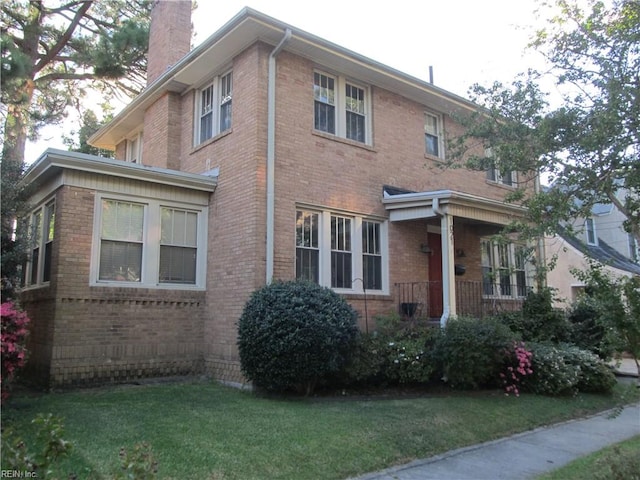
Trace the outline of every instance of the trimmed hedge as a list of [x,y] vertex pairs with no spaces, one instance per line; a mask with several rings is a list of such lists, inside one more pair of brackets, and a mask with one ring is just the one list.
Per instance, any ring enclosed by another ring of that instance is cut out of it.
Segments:
[[242,372],[256,386],[272,392],[293,391],[310,394],[317,383],[340,371],[347,362],[352,351],[358,330],[356,322],[357,314],[344,299],[330,289],[305,281],[277,281],[254,292],[245,306],[238,324],[238,343]]

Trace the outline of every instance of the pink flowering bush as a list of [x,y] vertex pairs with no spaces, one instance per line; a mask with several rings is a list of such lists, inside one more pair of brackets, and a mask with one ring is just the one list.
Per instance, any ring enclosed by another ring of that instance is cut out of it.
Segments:
[[533,374],[532,363],[532,352],[526,349],[524,342],[514,342],[512,349],[507,350],[506,360],[504,370],[499,374],[504,390],[507,395],[512,394],[519,396],[523,381],[526,376]]
[[24,366],[27,356],[27,351],[25,345],[28,332],[27,327],[29,322],[29,318],[25,312],[18,309],[12,301],[9,301],[1,304],[1,377],[1,400],[4,401],[9,395],[9,387],[18,370]]

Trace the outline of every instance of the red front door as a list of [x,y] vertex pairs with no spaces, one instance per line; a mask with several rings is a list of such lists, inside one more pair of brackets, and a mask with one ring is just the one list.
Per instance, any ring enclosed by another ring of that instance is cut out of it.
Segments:
[[442,250],[441,235],[434,233],[428,233],[428,244],[431,249],[429,257],[429,277],[428,300],[428,318],[441,318],[443,311],[442,278]]

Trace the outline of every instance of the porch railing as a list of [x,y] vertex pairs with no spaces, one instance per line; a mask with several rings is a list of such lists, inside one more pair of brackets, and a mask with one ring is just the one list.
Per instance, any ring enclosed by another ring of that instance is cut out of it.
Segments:
[[[509,286],[502,284],[500,289],[488,288],[486,283],[474,281],[456,281],[456,312],[458,316],[470,316],[481,318],[507,311],[517,311],[521,310],[527,290],[518,284]],[[404,282],[395,284],[395,295],[397,302],[398,313],[405,319],[439,319],[443,313],[442,288],[442,282]],[[513,295],[493,294],[495,292],[511,292]]]

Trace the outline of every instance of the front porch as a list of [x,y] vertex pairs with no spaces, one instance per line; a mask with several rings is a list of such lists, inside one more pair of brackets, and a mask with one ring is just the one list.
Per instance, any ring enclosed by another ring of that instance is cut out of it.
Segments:
[[[494,237],[515,220],[522,221],[525,216],[525,208],[494,199],[447,190],[420,192],[410,192],[390,187],[384,187],[383,201],[394,229],[393,241],[397,247],[401,260],[391,288],[398,313],[405,319],[414,320],[439,321],[443,327],[449,317],[466,316],[481,318],[503,312],[520,310],[532,282],[529,254],[539,256],[538,248],[529,249],[514,236],[497,242]],[[422,257],[406,255],[406,250],[415,250],[417,241]]]
[[[521,310],[528,289],[520,285],[503,284],[499,286],[501,290],[497,295],[493,284],[489,284],[478,281],[466,281],[456,280],[455,285],[455,310],[457,316],[470,316],[479,319],[501,313]],[[440,322],[443,312],[443,286],[441,281],[428,281],[426,282],[404,282],[395,284],[393,293],[398,314],[404,319],[410,321],[427,321]]]

